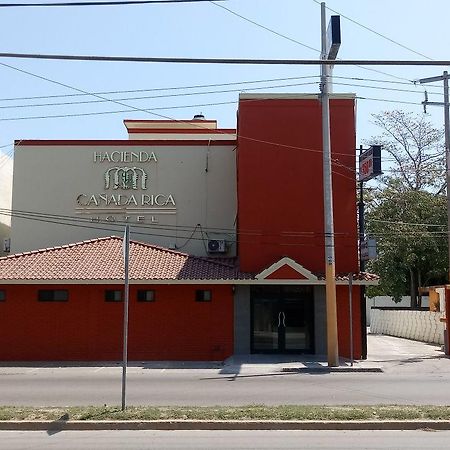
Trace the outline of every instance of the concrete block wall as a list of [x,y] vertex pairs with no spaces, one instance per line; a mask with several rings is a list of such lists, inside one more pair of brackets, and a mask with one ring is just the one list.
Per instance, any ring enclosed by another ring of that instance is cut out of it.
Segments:
[[[370,326],[371,322],[371,311],[372,307],[388,307],[409,308],[411,304],[411,296],[403,296],[400,302],[396,303],[393,301],[392,297],[388,296],[377,296],[373,297],[366,297],[366,311],[367,325]],[[422,296],[422,307],[429,307],[429,296]]]
[[405,310],[386,310],[373,308],[371,311],[371,317],[370,332],[376,334],[383,334],[415,340],[429,343],[444,344],[444,324],[440,322],[441,312]]

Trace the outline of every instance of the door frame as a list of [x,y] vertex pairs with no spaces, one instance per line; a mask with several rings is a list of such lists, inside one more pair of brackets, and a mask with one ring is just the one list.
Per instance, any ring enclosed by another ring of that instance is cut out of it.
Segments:
[[306,349],[285,349],[286,341],[285,328],[282,328],[282,333],[278,328],[278,349],[255,350],[254,341],[254,318],[255,310],[254,306],[256,296],[255,289],[265,289],[273,291],[265,293],[274,302],[277,304],[277,308],[279,312],[283,311],[283,305],[286,299],[296,299],[295,293],[291,293],[287,292],[289,288],[299,287],[299,285],[271,285],[269,286],[255,286],[250,288],[250,350],[252,354],[315,354],[315,321],[314,298],[314,287],[311,285],[303,285],[302,288],[307,288],[309,292],[300,293],[297,298],[307,295],[309,303],[306,313],[308,317],[306,319],[310,333],[311,345]]

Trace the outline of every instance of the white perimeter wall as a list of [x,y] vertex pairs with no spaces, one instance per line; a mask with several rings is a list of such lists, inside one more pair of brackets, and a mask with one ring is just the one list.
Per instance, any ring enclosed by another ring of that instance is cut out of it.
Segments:
[[[366,308],[367,326],[370,326],[371,322],[371,307],[399,307],[410,308],[410,296],[402,296],[400,303],[395,303],[390,296],[377,296],[370,298],[366,298]],[[429,296],[422,296],[422,307],[429,307]]]
[[444,344],[444,324],[439,320],[442,315],[441,312],[404,310],[389,310],[371,309],[371,316],[370,332],[374,334],[382,334],[416,340],[429,343],[440,344]]

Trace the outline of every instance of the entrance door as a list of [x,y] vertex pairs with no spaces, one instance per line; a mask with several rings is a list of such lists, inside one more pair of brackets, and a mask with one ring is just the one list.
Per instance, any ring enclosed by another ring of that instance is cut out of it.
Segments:
[[295,286],[265,286],[252,288],[251,296],[252,300],[252,333],[251,340],[253,353],[314,353],[314,337],[313,293],[311,287]]

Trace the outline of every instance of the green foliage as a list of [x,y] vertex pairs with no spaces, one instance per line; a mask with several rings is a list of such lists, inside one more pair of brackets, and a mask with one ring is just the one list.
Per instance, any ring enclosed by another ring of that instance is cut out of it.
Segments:
[[419,285],[423,286],[445,282],[447,263],[447,253],[448,244],[446,230],[446,197],[442,195],[435,195],[425,191],[407,190],[399,190],[397,186],[387,186],[379,195],[376,206],[371,208],[366,215],[367,223],[366,229],[369,235],[376,237],[377,243],[378,258],[370,263],[369,269],[380,275],[381,279],[379,286],[370,288],[368,295],[391,295],[395,301],[400,301],[401,297],[410,293],[412,281],[416,291]]
[[367,292],[369,296],[382,295],[391,295],[394,301],[399,301],[403,295],[411,295],[411,307],[416,306],[418,291],[417,287],[445,283],[448,264],[447,210],[445,193],[445,154],[442,141],[443,133],[432,125],[424,115],[416,115],[399,111],[389,111],[374,115],[374,123],[383,129],[382,135],[371,139],[372,143],[382,144],[390,159],[382,161],[385,172],[376,191],[371,193],[366,211],[366,234],[376,238],[377,244],[378,258],[368,264],[368,270],[377,273],[381,278],[379,286],[369,288]]

